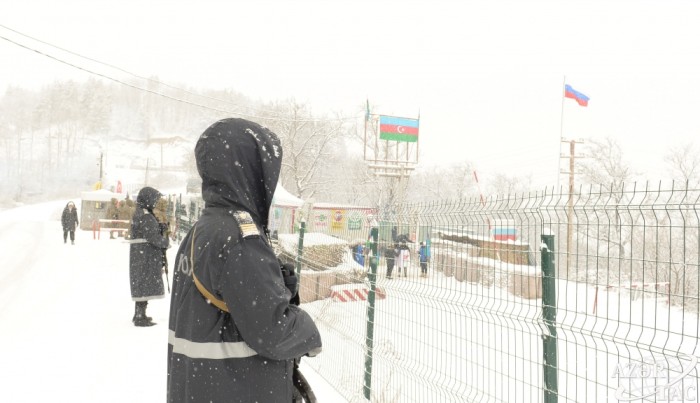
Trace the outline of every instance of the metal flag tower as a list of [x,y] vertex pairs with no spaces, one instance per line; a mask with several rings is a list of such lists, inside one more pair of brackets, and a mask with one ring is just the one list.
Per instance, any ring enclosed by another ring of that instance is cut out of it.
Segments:
[[418,132],[420,118],[406,118],[386,115],[372,114],[370,110],[369,101],[367,101],[364,129],[364,159],[376,176],[389,179],[391,183],[388,204],[392,205],[403,197],[405,192],[408,178],[418,162],[419,148]]

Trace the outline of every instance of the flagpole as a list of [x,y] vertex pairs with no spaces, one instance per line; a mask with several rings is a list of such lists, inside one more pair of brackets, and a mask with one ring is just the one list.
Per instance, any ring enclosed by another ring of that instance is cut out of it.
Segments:
[[366,102],[366,110],[364,126],[364,152],[363,156],[365,161],[367,160],[367,124],[369,120],[369,102],[367,97]]
[[[416,140],[416,157],[415,161],[416,163],[418,162],[419,154],[419,144],[420,140],[418,137]],[[419,108],[418,117],[417,121],[418,120],[417,126],[419,129],[420,122],[420,110]],[[419,132],[420,134],[420,129]]]
[[558,162],[557,176],[556,187],[555,191],[559,191],[558,190],[560,186],[559,181],[561,173],[561,145],[563,137],[563,122],[564,110],[565,98],[564,94],[566,83],[566,77],[564,74],[563,81],[563,85],[561,88],[562,92],[561,93],[561,101],[560,124],[560,138],[558,142],[559,155],[557,156]]

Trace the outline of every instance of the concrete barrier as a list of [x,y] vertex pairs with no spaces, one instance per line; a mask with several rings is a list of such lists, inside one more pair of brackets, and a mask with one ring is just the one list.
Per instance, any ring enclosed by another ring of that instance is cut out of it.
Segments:
[[[363,278],[358,278],[351,273],[330,271],[312,271],[304,270],[300,277],[300,285],[299,294],[301,303],[313,302],[319,300],[333,297],[333,289],[342,289],[343,287],[353,290],[368,289],[366,284]],[[380,291],[377,291],[377,298],[383,298],[383,289],[381,292],[382,296],[380,297]]]
[[[346,284],[342,285],[332,286],[330,296],[334,302],[347,302],[366,301],[369,295],[369,287],[365,284]],[[375,300],[381,300],[386,298],[386,293],[382,287],[375,287]]]

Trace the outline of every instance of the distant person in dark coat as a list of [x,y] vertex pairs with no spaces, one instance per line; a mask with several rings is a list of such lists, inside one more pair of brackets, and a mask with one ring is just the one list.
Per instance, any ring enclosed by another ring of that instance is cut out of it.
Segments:
[[134,214],[132,218],[130,248],[130,282],[132,298],[135,302],[135,313],[132,320],[135,326],[141,327],[154,325],[151,318],[145,315],[149,299],[164,298],[164,287],[162,275],[165,262],[164,252],[169,246],[169,240],[163,233],[163,229],[154,215],[153,210],[161,196],[160,192],[151,187],[144,187],[138,194]]
[[395,259],[398,253],[398,245],[395,244],[393,245],[390,244],[385,250],[386,266],[386,279],[392,279],[392,273],[395,263]]
[[69,233],[71,242],[74,246],[75,240],[75,232],[76,228],[79,223],[78,221],[77,210],[74,203],[71,201],[69,201],[63,211],[61,219],[63,231],[63,235],[64,243],[67,243],[67,240]]

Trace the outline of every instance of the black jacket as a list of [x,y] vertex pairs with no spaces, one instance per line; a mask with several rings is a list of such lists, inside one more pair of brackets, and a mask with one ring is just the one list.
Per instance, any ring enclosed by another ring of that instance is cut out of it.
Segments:
[[139,193],[136,202],[137,206],[133,215],[131,227],[130,264],[130,284],[132,299],[136,301],[145,301],[164,297],[164,287],[162,275],[164,260],[163,252],[169,245],[169,239],[162,234],[161,228],[153,213],[153,208],[161,195],[157,190],[150,187],[144,187]]
[[[168,402],[292,402],[293,360],[321,347],[320,335],[310,316],[298,307],[289,303],[291,295],[284,284],[279,262],[270,246],[266,235],[267,217],[281,167],[282,151],[276,135],[255,123],[240,119],[225,119],[214,124],[202,134],[195,149],[198,170],[203,180],[202,193],[206,204],[201,217],[183,240],[176,257],[170,312],[168,356]],[[208,302],[193,283],[192,270],[205,289],[227,304],[230,313],[220,310]]]
[[397,254],[397,250],[395,247],[391,246],[385,249],[385,258],[392,261],[394,260]]
[[64,232],[71,231],[75,231],[76,227],[78,224],[77,210],[74,206],[72,209],[68,206],[73,202],[69,202],[65,207],[62,213],[61,221]]

